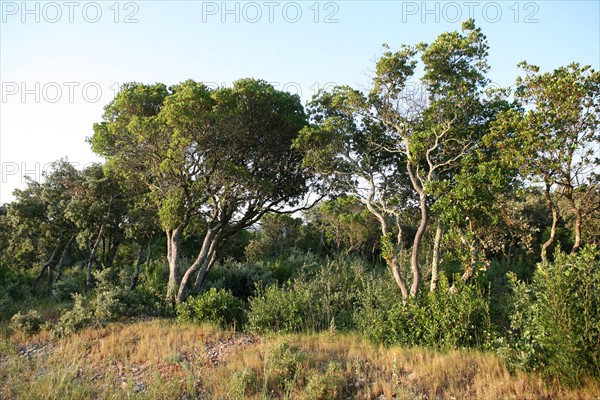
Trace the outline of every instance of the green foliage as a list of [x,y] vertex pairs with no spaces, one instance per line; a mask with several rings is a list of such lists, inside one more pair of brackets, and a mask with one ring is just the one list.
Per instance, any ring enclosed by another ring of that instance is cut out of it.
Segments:
[[321,331],[329,329],[348,330],[354,327],[353,312],[363,294],[366,283],[370,277],[365,262],[357,258],[339,257],[322,264],[318,270],[309,265],[303,268],[297,279],[281,287],[274,285],[264,288],[260,287],[258,294],[250,299],[248,317],[250,329],[260,332],[273,331],[288,332],[311,331]]
[[229,398],[237,400],[241,400],[246,399],[248,394],[251,392],[255,392],[258,388],[258,382],[257,377],[254,371],[250,368],[247,367],[240,370],[233,374],[232,379],[228,383],[228,394]]
[[42,322],[41,318],[39,314],[36,310],[30,310],[26,313],[22,315],[20,311],[12,317],[10,326],[13,330],[27,334],[31,334],[35,333],[40,329]]
[[512,282],[514,289],[509,332],[499,343],[499,351],[510,366],[530,370],[539,370],[544,376],[569,384],[580,384],[587,375],[596,378],[600,377],[600,251],[594,247],[588,247],[581,250],[579,254],[568,254],[558,251],[553,262],[539,264],[531,284],[520,282],[513,275]]
[[74,304],[72,308],[61,315],[59,320],[52,328],[50,333],[52,337],[63,337],[68,336],[92,324],[93,320],[93,313],[84,304],[84,299],[82,295],[78,294],[73,294]]
[[463,284],[459,278],[453,287],[449,287],[447,278],[441,274],[438,289],[403,303],[397,300],[397,296],[390,298],[391,293],[379,289],[365,296],[360,308],[356,313],[357,325],[364,335],[375,341],[390,345],[397,344],[412,346],[427,346],[437,348],[481,347],[488,344],[492,333],[488,300],[477,286]]
[[30,275],[16,268],[10,268],[1,262],[0,263],[0,320],[9,318],[17,311],[16,304],[31,298],[32,294],[31,288],[33,280]]
[[305,377],[305,370],[310,359],[310,355],[302,350],[301,348],[284,341],[272,350],[268,358],[265,376],[265,385],[273,391],[289,396],[295,385],[299,382],[302,384]]
[[264,285],[268,285],[274,283],[273,272],[271,268],[265,267],[265,265],[270,266],[270,262],[248,262],[242,263],[231,260],[227,260],[214,266],[209,273],[206,279],[206,286],[229,291],[236,297],[245,300],[252,296],[256,293],[256,286],[259,282]]
[[86,291],[85,282],[85,272],[78,268],[76,269],[72,269],[65,271],[60,279],[53,284],[52,291],[53,297],[58,301],[62,301],[70,299],[74,293],[82,293]]
[[208,291],[198,296],[191,296],[184,302],[179,304],[176,308],[177,320],[181,322],[194,322],[196,323],[209,322],[217,324],[223,328],[228,328],[232,327],[237,328],[241,327],[244,321],[243,305],[242,302],[228,291],[212,288]]
[[327,364],[325,371],[317,371],[308,377],[306,388],[307,396],[307,400],[332,399],[342,398],[346,393],[346,389],[347,383],[340,364],[335,362],[331,362]]
[[300,332],[305,326],[304,318],[306,309],[310,306],[310,299],[286,288],[281,288],[273,284],[265,289],[261,288],[255,297],[251,298],[249,302],[248,321],[248,330],[264,333],[269,331],[284,332]]

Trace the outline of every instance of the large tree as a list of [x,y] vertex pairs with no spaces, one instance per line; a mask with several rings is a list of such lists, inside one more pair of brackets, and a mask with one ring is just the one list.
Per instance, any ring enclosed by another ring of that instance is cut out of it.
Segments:
[[[382,253],[404,298],[416,295],[422,279],[419,256],[423,239],[430,217],[430,208],[435,199],[434,185],[441,180],[451,180],[460,168],[461,160],[473,151],[485,132],[489,121],[482,94],[487,84],[487,40],[471,19],[464,23],[461,32],[456,31],[442,34],[433,43],[405,46],[399,52],[386,51],[376,64],[376,71],[371,90],[367,93],[347,87],[337,87],[332,92],[319,94],[310,107],[312,126],[304,131],[298,145],[308,149],[310,162],[320,171],[361,198],[367,208],[379,221],[382,233]],[[420,220],[412,243],[410,265],[412,280],[410,288],[401,272],[400,253],[403,247],[402,220],[405,211],[414,205],[420,209]],[[424,73],[420,81],[422,90],[414,91],[414,77],[418,62],[417,55],[421,58]]]
[[546,259],[546,251],[554,241],[557,224],[560,217],[558,197],[563,196],[575,219],[573,228],[574,238],[572,252],[576,252],[582,244],[582,224],[587,198],[592,196],[597,189],[598,168],[600,164],[597,154],[600,138],[600,73],[587,66],[583,67],[576,63],[541,74],[538,67],[523,62],[519,64],[526,75],[517,78],[514,94],[516,106],[502,113],[495,125],[495,131],[503,140],[507,157],[520,168],[524,178],[543,184],[546,200],[553,217],[550,237],[542,247],[542,259]]
[[[218,247],[235,233],[255,223],[267,212],[282,212],[298,205],[308,191],[308,172],[302,166],[302,154],[290,146],[307,121],[298,96],[276,90],[264,81],[243,78],[230,87],[212,90],[200,83],[188,81],[168,89],[163,85],[127,84],[105,110],[104,121],[94,126],[95,132],[91,139],[93,150],[106,157],[110,166],[127,178],[144,182],[149,189],[167,237],[167,252],[170,270],[167,298],[179,302],[184,300],[193,277],[199,286],[214,262]],[[204,228],[204,235],[194,262],[179,276],[180,241],[183,231],[195,218]]]

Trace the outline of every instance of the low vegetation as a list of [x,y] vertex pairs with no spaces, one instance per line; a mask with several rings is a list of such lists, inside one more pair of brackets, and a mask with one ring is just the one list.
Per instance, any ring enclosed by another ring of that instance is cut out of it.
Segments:
[[26,337],[17,335],[10,340],[2,339],[0,398],[47,398],[52,399],[101,398],[179,399],[183,398],[240,399],[288,398],[295,399],[358,399],[471,398],[475,399],[534,398],[593,399],[600,395],[600,387],[597,382],[587,381],[577,390],[546,384],[539,376],[522,373],[511,374],[500,358],[492,353],[467,350],[438,351],[424,348],[381,347],[351,334],[324,332],[320,334],[298,335],[282,335],[263,337],[221,330],[209,326],[175,322],[171,320],[158,319],[144,322],[116,323],[100,328],[87,328],[65,339],[54,340],[44,333]]

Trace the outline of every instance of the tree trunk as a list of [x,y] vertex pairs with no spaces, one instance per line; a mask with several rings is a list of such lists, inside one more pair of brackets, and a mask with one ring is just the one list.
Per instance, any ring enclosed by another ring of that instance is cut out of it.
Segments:
[[432,273],[430,287],[430,291],[435,291],[437,288],[439,277],[438,279],[438,274],[440,254],[440,250],[443,233],[443,222],[440,220],[438,220],[434,242],[432,261]]
[[141,265],[143,261],[144,250],[143,246],[140,246],[140,248],[138,252],[138,256],[136,260],[134,271],[131,281],[129,289],[134,290],[137,285],[141,271]]
[[479,255],[479,251],[476,241],[475,237],[469,244],[463,234],[462,239],[463,243],[469,247],[470,255],[469,265],[467,267],[461,278],[465,284],[473,275],[477,264],[477,260]]
[[166,230],[167,240],[167,256],[169,267],[169,276],[166,299],[167,303],[171,303],[176,300],[177,286],[179,281],[180,242],[180,238],[185,225],[181,225],[173,230]]
[[411,269],[413,280],[411,287],[410,294],[414,298],[418,291],[420,285],[421,275],[420,269],[418,263],[419,254],[423,235],[424,234],[428,223],[429,213],[428,207],[426,201],[426,195],[424,187],[418,183],[411,160],[407,164],[407,170],[412,186],[419,196],[419,204],[421,212],[421,216],[420,223],[414,238],[411,256]]
[[102,224],[98,233],[97,238],[92,248],[87,262],[86,279],[86,285],[89,289],[93,286],[94,282],[92,272],[93,263],[95,259],[97,251],[102,239],[104,228],[104,224]]
[[373,207],[372,201],[375,193],[375,184],[373,179],[371,177],[370,184],[371,189],[365,203],[369,212],[374,215],[377,219],[379,221],[382,233],[382,243],[383,257],[391,271],[396,283],[400,289],[402,296],[404,302],[409,297],[407,285],[400,272],[398,257],[401,251],[402,245],[402,230],[399,219],[397,221],[398,234],[396,240],[396,245],[393,244],[391,239],[388,235],[388,230],[387,221],[379,211]]
[[194,286],[197,292],[198,291],[199,291],[204,281],[206,275],[212,268],[215,263],[217,258],[217,254],[216,249],[213,249],[212,254],[209,254],[208,258],[208,262],[206,270],[204,274],[202,269],[198,272]]
[[45,271],[48,270],[48,279],[50,283],[51,281],[52,272],[51,270],[51,266],[54,262],[60,249],[62,243],[62,239],[60,238],[59,238],[55,247],[50,257],[42,267],[36,278],[36,282],[38,282],[43,276]]
[[175,301],[179,304],[184,301],[187,296],[187,290],[193,275],[199,271],[202,275],[201,282],[204,278],[204,276],[208,271],[209,257],[211,256],[211,252],[216,246],[221,226],[219,223],[216,227],[208,228],[202,246],[196,259],[192,265],[187,270],[181,280]]
[[106,263],[105,267],[108,268],[112,268],[114,265],[114,260],[115,262],[117,255],[118,257],[118,251],[120,247],[121,243],[119,242],[115,242],[109,249],[109,253],[110,253],[106,261]]
[[576,253],[579,249],[581,245],[581,225],[582,219],[581,210],[577,206],[573,198],[573,188],[569,188],[565,191],[565,195],[568,201],[569,205],[575,216],[575,225],[574,229],[575,237],[575,241],[573,246],[570,253]]
[[407,300],[409,296],[409,291],[406,283],[402,277],[400,271],[398,259],[397,255],[393,255],[390,259],[386,261],[392,272],[395,281],[400,289],[402,295],[403,301]]
[[541,252],[541,256],[542,262],[547,261],[547,249],[551,246],[555,239],[557,225],[559,217],[558,211],[552,200],[550,193],[550,183],[546,182],[545,192],[544,192],[547,203],[551,210],[552,214],[552,224],[549,239],[542,245]]
[[61,256],[57,265],[56,272],[56,276],[54,280],[54,285],[58,284],[57,283],[62,277],[64,263],[65,263],[69,248],[76,236],[77,235],[73,234],[63,249]]

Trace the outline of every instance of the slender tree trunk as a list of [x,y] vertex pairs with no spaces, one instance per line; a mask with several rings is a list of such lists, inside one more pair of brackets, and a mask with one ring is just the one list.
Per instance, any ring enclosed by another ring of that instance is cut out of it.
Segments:
[[104,230],[104,224],[102,224],[98,233],[97,238],[92,248],[87,262],[86,279],[86,285],[89,289],[93,286],[94,282],[92,273],[92,269],[98,248],[101,242]]
[[438,220],[434,242],[432,261],[432,273],[430,287],[430,291],[435,291],[437,288],[439,277],[438,279],[438,274],[440,255],[440,250],[443,233],[443,222],[439,218]]
[[221,226],[220,224],[215,227],[208,228],[202,246],[196,259],[192,265],[187,270],[183,276],[180,283],[176,298],[176,304],[179,304],[184,301],[187,296],[187,290],[193,275],[199,271],[203,276],[201,280],[203,280],[207,270],[209,258],[211,254],[211,250],[215,248],[220,231]]
[[140,248],[138,252],[138,256],[136,260],[134,271],[131,281],[129,289],[134,290],[137,285],[141,271],[141,265],[143,261],[144,251],[144,247],[140,245]]
[[479,254],[479,249],[475,242],[477,239],[473,239],[468,245],[466,239],[463,234],[462,240],[464,244],[469,247],[470,257],[469,264],[466,268],[461,278],[465,283],[473,276],[476,267]]
[[[130,286],[130,290],[134,290],[137,286],[141,272],[142,256],[143,252],[143,248],[140,249],[136,263],[134,274],[132,278]],[[151,237],[148,241],[147,248],[145,254],[145,261],[142,262],[148,267],[151,257],[151,252],[152,254],[151,247],[152,241]]]
[[64,263],[65,263],[69,248],[76,236],[77,235],[73,234],[63,249],[61,256],[57,265],[56,271],[56,275],[54,281],[54,285],[62,278],[63,270]]
[[169,267],[169,276],[166,299],[167,303],[171,303],[176,300],[177,286],[180,279],[179,267],[180,257],[180,239],[184,226],[182,225],[173,230],[166,230],[167,240],[167,256]]
[[388,265],[390,268],[393,276],[396,283],[400,289],[402,296],[404,302],[409,296],[409,290],[407,285],[400,273],[399,263],[398,261],[398,257],[396,254],[390,258],[391,259],[386,260]]
[[56,245],[49,259],[43,265],[41,269],[36,278],[36,282],[38,282],[43,276],[45,271],[47,270],[48,272],[48,276],[49,282],[51,281],[52,271],[51,272],[51,267],[55,260],[61,247],[62,243],[62,239],[60,237],[57,241]]
[[580,208],[576,204],[573,198],[573,188],[569,188],[565,191],[565,195],[568,201],[569,205],[575,216],[575,225],[574,229],[575,237],[575,241],[573,246],[570,253],[576,253],[579,249],[581,245],[581,230],[582,216]]
[[194,286],[197,292],[201,287],[204,281],[206,274],[211,270],[215,263],[217,258],[217,253],[215,248],[211,252],[208,257],[208,261],[206,270],[203,274],[203,269],[200,270],[196,276],[196,280]]
[[546,181],[545,193],[544,191],[546,201],[551,210],[552,214],[552,223],[551,227],[550,236],[548,240],[542,245],[541,252],[541,256],[542,262],[547,261],[547,252],[548,248],[552,245],[555,239],[556,232],[559,216],[557,208],[552,200],[550,193],[550,184]]
[[402,297],[405,302],[409,295],[407,285],[400,273],[399,262],[398,257],[401,251],[402,243],[402,234],[400,222],[397,220],[398,233],[396,241],[396,245],[393,244],[390,237],[388,237],[388,230],[387,221],[379,211],[374,207],[372,203],[375,192],[375,184],[372,178],[370,181],[370,188],[371,188],[366,200],[366,204],[368,211],[376,217],[379,221],[382,233],[382,246],[384,249],[383,256],[387,264],[391,271],[396,283],[400,289]]
[[106,263],[105,267],[108,268],[113,268],[121,243],[120,242],[116,242],[111,246],[110,247],[109,255],[106,261]]
[[410,293],[412,297],[415,297],[420,286],[421,274],[418,262],[419,258],[419,254],[423,236],[427,227],[429,214],[425,195],[424,193],[420,195],[421,220],[414,239],[411,257],[411,269],[413,277],[413,280]]
[[426,200],[426,194],[424,189],[417,180],[418,179],[416,175],[411,161],[407,162],[407,170],[412,186],[419,196],[419,204],[421,212],[421,219],[413,242],[413,246],[411,256],[411,270],[413,278],[410,293],[411,296],[415,297],[418,291],[420,285],[421,275],[420,269],[418,264],[419,254],[423,236],[427,227],[429,215],[429,212]]

